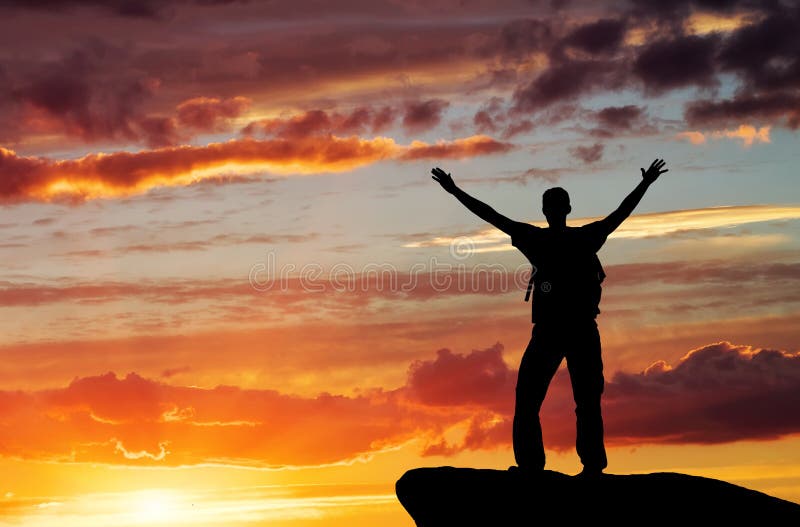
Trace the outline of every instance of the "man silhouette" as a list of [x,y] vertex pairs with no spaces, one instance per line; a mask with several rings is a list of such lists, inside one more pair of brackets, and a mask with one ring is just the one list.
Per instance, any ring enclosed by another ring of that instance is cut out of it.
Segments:
[[457,187],[450,175],[437,167],[432,170],[433,179],[471,211],[510,236],[512,244],[526,256],[534,267],[525,300],[532,294],[532,336],[521,360],[518,374],[513,432],[514,455],[519,469],[529,472],[540,472],[546,464],[539,413],[549,385],[562,360],[566,357],[576,408],[577,439],[576,449],[582,463],[584,476],[599,476],[607,465],[600,403],[604,384],[600,337],[596,322],[601,294],[601,283],[605,275],[596,254],[607,238],[633,211],[650,185],[664,172],[664,160],[656,159],[647,170],[641,168],[642,180],[616,210],[603,219],[578,227],[567,227],[566,217],[571,211],[569,195],[563,188],[553,187],[543,193],[542,208],[549,227],[542,228],[509,219]]

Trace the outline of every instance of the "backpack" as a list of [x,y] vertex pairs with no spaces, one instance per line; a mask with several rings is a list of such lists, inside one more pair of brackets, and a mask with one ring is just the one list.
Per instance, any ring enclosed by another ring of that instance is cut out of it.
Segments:
[[[601,285],[606,276],[603,268],[598,256],[595,253],[593,260],[593,266],[596,273],[592,275],[596,278],[596,283],[592,283],[593,289],[592,291],[587,291],[587,296],[591,294],[592,298],[590,300],[593,304],[595,306],[599,306],[601,291]],[[527,286],[526,293],[524,299],[525,302],[529,302],[535,281],[536,272],[533,268]],[[597,307],[595,314],[599,312],[599,307]]]

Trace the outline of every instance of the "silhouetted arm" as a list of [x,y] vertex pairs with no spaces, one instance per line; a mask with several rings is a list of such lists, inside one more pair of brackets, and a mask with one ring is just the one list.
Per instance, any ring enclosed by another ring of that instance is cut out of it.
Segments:
[[667,172],[669,169],[662,169],[665,164],[663,160],[656,159],[647,170],[641,167],[642,176],[642,180],[637,186],[623,201],[617,209],[600,222],[603,224],[606,236],[611,234],[633,211],[638,204],[648,188],[661,174]]
[[518,230],[520,223],[510,219],[499,213],[490,206],[471,196],[456,186],[450,174],[437,167],[432,170],[432,178],[440,184],[444,190],[455,196],[463,205],[476,215],[507,234],[511,235]]

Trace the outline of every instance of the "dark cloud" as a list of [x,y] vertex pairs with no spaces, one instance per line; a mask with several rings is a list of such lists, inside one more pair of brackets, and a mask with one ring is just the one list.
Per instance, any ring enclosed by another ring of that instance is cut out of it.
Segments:
[[443,113],[449,105],[449,102],[439,99],[424,100],[426,101],[411,102],[407,103],[404,108],[402,123],[405,129],[410,133],[426,131],[438,125],[441,121]]
[[503,99],[498,97],[493,97],[483,104],[473,117],[473,123],[476,129],[479,133],[496,132],[501,124],[505,122],[507,118],[503,106]]
[[[800,432],[800,415],[794,410],[800,402],[800,354],[720,342],[692,350],[673,367],[659,360],[640,373],[617,372],[606,384],[603,406],[607,444],[675,443],[714,444],[747,439],[772,439]],[[428,392],[421,392],[430,404],[473,408],[468,431],[460,442],[451,443],[440,437],[431,440],[424,453],[428,455],[450,455],[462,450],[491,448],[510,444],[513,413],[513,390],[517,371],[508,369],[497,355],[499,350],[492,348],[465,356],[442,350],[435,361],[420,361],[412,368],[407,385],[411,394],[420,394],[411,388],[418,380],[411,376],[424,370]],[[563,369],[556,375],[541,413],[546,446],[560,450],[572,448],[575,436],[574,421],[568,418],[574,408],[569,380]],[[430,376],[437,372],[439,382],[450,383],[445,365],[454,367],[452,392],[441,394]]]
[[689,103],[685,109],[684,118],[690,126],[716,126],[734,124],[753,121],[760,122],[772,122],[784,120],[790,129],[797,129],[800,125],[800,95],[785,92],[762,95],[740,95],[731,99],[715,101],[711,100],[700,100]]
[[622,80],[619,70],[619,64],[610,61],[594,60],[570,60],[563,62],[555,63],[526,85],[520,87],[514,94],[515,105],[514,110],[518,112],[534,112],[557,103],[574,99],[581,95],[603,88],[608,88],[619,85]]
[[604,145],[601,143],[596,143],[590,146],[578,146],[569,149],[569,153],[580,160],[584,163],[589,164],[599,161],[602,157],[604,150]]
[[143,117],[138,120],[137,124],[139,129],[139,140],[144,142],[148,147],[157,148],[176,144],[187,136],[178,129],[174,118],[166,117]]
[[606,411],[605,416],[608,433],[620,441],[680,443],[718,443],[748,439],[771,439],[800,431],[800,413],[795,411],[800,403],[800,354],[735,345],[728,342],[720,342],[692,350],[673,367],[659,361],[640,374],[617,373],[607,387],[605,394]]
[[591,118],[598,124],[590,133],[595,136],[605,138],[610,138],[615,137],[621,134],[631,133],[642,134],[654,131],[655,127],[647,123],[645,109],[635,105],[616,106],[607,107],[595,112]]
[[276,136],[293,139],[304,138],[314,135],[324,134],[347,135],[370,133],[379,133],[394,123],[399,112],[395,108],[388,106],[376,107],[360,106],[346,113],[332,112],[321,110],[311,110],[300,114],[285,118],[266,119],[248,124],[241,132],[246,135],[260,134],[270,136]]
[[603,19],[578,27],[564,39],[563,43],[568,46],[576,48],[591,54],[599,54],[616,52],[622,42],[626,29],[626,24],[625,20],[617,19]]
[[698,10],[722,12],[730,12],[738,8],[748,8],[756,10],[767,9],[779,3],[771,0],[766,1],[754,0],[661,0],[657,1],[645,0],[630,0],[634,7],[634,14],[641,16],[660,16],[669,15],[677,17],[688,16],[692,10]]
[[515,386],[516,374],[508,368],[502,357],[503,345],[498,343],[485,350],[477,350],[467,355],[455,354],[447,349],[439,349],[435,360],[418,360],[411,364],[408,374],[407,387],[410,396],[424,404],[437,406],[466,405],[484,406],[492,409],[510,411],[508,394]]
[[643,82],[646,90],[653,93],[659,93],[672,89],[687,86],[711,86],[718,82],[715,76],[716,69],[714,59],[718,37],[713,34],[709,36],[681,36],[670,39],[662,39],[647,45],[634,62],[633,71]]
[[0,0],[0,7],[25,8],[35,10],[49,11],[54,10],[67,10],[79,7],[95,7],[125,17],[153,17],[157,15],[165,2],[158,2],[154,0]]
[[[714,444],[745,440],[765,440],[800,433],[800,414],[794,410],[800,402],[800,354],[720,342],[692,350],[673,367],[660,360],[639,373],[618,372],[606,383],[603,401],[606,444],[629,445],[648,443],[687,444]],[[449,383],[444,364],[451,364],[455,368],[453,391],[461,395],[439,394],[437,388],[428,383],[431,393],[425,394],[432,404],[474,408],[467,433],[461,441],[452,443],[441,437],[431,440],[425,452],[429,455],[450,455],[462,450],[491,448],[510,445],[516,371],[504,368],[494,356],[495,350],[489,349],[462,356],[443,350],[435,361],[422,361],[411,372],[424,370],[428,376],[438,371],[440,382]],[[560,450],[573,448],[575,435],[571,387],[566,371],[561,370],[554,378],[541,413],[546,447]],[[475,395],[470,394],[470,387],[474,387]]]
[[494,120],[492,116],[488,111],[484,110],[480,110],[473,116],[473,123],[477,131],[481,133],[492,132],[496,131],[497,127]]
[[[232,7],[225,1],[116,2],[56,1],[0,1],[14,12],[6,20],[8,58],[0,69],[0,139],[6,145],[44,138],[74,147],[74,141],[161,146],[185,143],[204,131],[219,132],[241,108],[230,101],[249,97],[259,107],[275,99],[288,108],[351,108],[354,101],[322,87],[359,83],[359,109],[339,111],[350,120],[334,118],[334,110],[325,110],[334,134],[382,131],[400,119],[410,135],[426,131],[442,123],[449,93],[505,92],[513,109],[505,115],[482,108],[471,115],[479,133],[499,133],[506,139],[544,122],[527,116],[597,93],[642,87],[651,95],[686,86],[716,86],[719,72],[733,73],[738,96],[761,97],[789,92],[800,84],[800,51],[792,29],[798,25],[797,11],[779,2],[688,1],[642,2],[598,9],[590,20],[575,4],[565,3],[559,12],[542,13],[540,18],[519,19],[518,2],[465,3],[455,13],[450,2],[419,6],[376,1],[368,6],[348,0],[333,6],[315,1],[313,12],[291,3],[238,2]],[[751,15],[748,26],[704,36],[685,35],[687,16],[699,10]],[[476,72],[473,80],[454,86],[449,73],[438,76],[430,93],[408,83],[421,71],[426,75],[458,65]],[[334,23],[316,24],[330,13],[345,21],[349,15],[392,17],[392,24],[357,25]],[[24,39],[40,30],[45,11],[59,10],[66,23],[43,39]],[[166,24],[164,18],[197,20],[200,14],[210,23],[196,32],[184,33],[181,24]],[[627,30],[653,30],[644,46],[625,44]],[[285,33],[269,30],[273,20],[303,20]],[[239,20],[260,21],[265,31],[233,31]],[[152,19],[118,20],[107,14],[132,14],[135,6]],[[98,34],[97,41],[83,41],[74,52],[76,34]],[[416,22],[421,12],[433,22],[425,26]],[[198,104],[198,98],[220,101],[213,104]],[[176,110],[190,96],[196,102]],[[403,105],[409,94],[419,99]],[[386,80],[375,89],[376,79]],[[255,123],[249,130],[260,134]]]
[[726,39],[719,54],[719,63],[723,71],[733,71],[741,74],[751,88],[775,90],[800,87],[800,38],[798,38],[798,27],[800,27],[800,8],[792,10],[785,10],[768,17],[757,23],[741,27]]
[[522,119],[511,123],[506,127],[501,136],[505,139],[509,139],[517,135],[523,134],[529,132],[533,130],[535,126],[531,120],[526,119]]
[[303,138],[322,133],[331,133],[332,125],[332,121],[327,112],[320,110],[314,110],[284,119],[280,118],[272,119],[268,119],[248,124],[242,131],[245,135],[252,135],[258,132],[264,135],[271,136],[278,136],[293,139]]
[[[98,41],[94,41],[70,54],[60,61],[43,64],[39,70],[18,81],[14,94],[17,101],[40,113],[43,118],[38,120],[39,125],[50,128],[49,132],[60,132],[90,142],[109,139],[137,140],[140,134],[139,121],[142,117],[142,104],[153,95],[158,83],[144,74],[118,74],[117,61],[123,60],[127,52]],[[100,74],[105,67],[105,82],[91,83],[91,77]]]
[[644,112],[643,108],[633,105],[627,105],[616,107],[606,107],[596,113],[595,117],[599,125],[604,128],[614,130],[628,130],[643,116]]
[[514,21],[503,26],[500,31],[499,46],[501,54],[516,58],[526,58],[531,52],[544,50],[552,46],[553,32],[549,21],[537,19],[524,19]]

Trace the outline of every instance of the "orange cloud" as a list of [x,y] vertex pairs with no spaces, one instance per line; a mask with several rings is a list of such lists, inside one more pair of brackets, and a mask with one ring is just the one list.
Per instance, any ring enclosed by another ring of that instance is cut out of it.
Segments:
[[757,13],[743,12],[724,14],[709,12],[697,11],[692,13],[687,17],[683,21],[684,28],[691,34],[702,35],[718,32],[731,32],[756,21],[758,17]]
[[764,126],[757,129],[753,126],[749,125],[740,125],[736,130],[725,130],[712,132],[712,137],[723,137],[731,139],[741,139],[745,147],[749,147],[755,142],[770,143],[770,126]]
[[684,139],[695,145],[705,144],[708,137],[716,139],[724,138],[733,139],[741,139],[743,147],[749,147],[758,142],[765,143],[770,143],[770,126],[763,126],[757,129],[753,126],[749,125],[740,125],[737,129],[729,130],[718,130],[705,133],[697,131],[688,131],[679,133],[675,136],[680,139]]
[[706,136],[702,132],[696,131],[687,131],[676,134],[676,137],[680,139],[684,139],[695,145],[704,144],[706,141]]
[[[324,464],[347,460],[415,439],[427,440],[426,454],[448,454],[467,449],[489,449],[509,445],[516,372],[504,362],[502,345],[461,355],[442,349],[434,360],[417,361],[410,366],[405,384],[393,390],[373,388],[352,396],[324,394],[302,397],[265,389],[249,389],[220,385],[213,388],[171,385],[130,373],[121,378],[112,373],[74,379],[66,388],[0,392],[0,454],[30,459],[169,466],[215,462],[260,466]],[[618,373],[607,383],[605,400],[606,436],[609,444],[654,443],[718,443],[747,439],[772,438],[800,432],[800,416],[792,410],[799,404],[797,386],[800,381],[800,354],[720,342],[692,350],[670,369],[662,362],[639,373]],[[568,380],[563,372],[556,377],[542,415],[549,448],[570,449],[574,440],[573,403]],[[451,444],[444,437],[457,426],[466,427],[461,439]]]
[[104,375],[76,379],[65,388],[26,393],[0,391],[0,454],[26,458],[128,464],[172,466],[208,462],[225,462],[250,465],[303,465],[335,462],[408,440],[420,427],[432,428],[431,417],[400,400],[401,393],[374,390],[359,398],[324,394],[306,398],[283,394],[270,390],[247,390],[232,386],[220,386],[210,389],[168,385],[131,373],[121,378],[109,373]]
[[154,187],[184,185],[229,174],[257,173],[304,174],[348,171],[386,159],[412,160],[436,157],[458,158],[504,152],[512,147],[485,136],[478,136],[430,145],[416,141],[408,147],[396,144],[392,138],[380,137],[365,140],[357,137],[315,136],[290,141],[285,139],[241,139],[201,146],[181,146],[134,152],[117,152],[109,154],[91,154],[76,160],[52,160],[44,158],[18,156],[14,151],[0,147],[0,170],[5,175],[0,184],[0,200],[13,201],[68,199],[85,199],[120,196],[144,192]]

